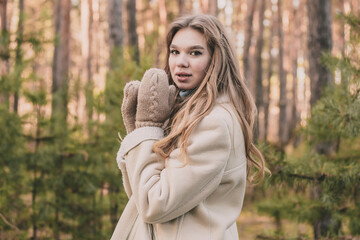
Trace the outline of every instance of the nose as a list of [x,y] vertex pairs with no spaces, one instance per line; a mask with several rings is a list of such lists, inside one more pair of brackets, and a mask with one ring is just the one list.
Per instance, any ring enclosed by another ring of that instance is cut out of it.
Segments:
[[189,62],[187,58],[186,54],[182,53],[180,54],[179,54],[176,60],[176,65],[177,67],[181,67],[185,68],[189,67]]

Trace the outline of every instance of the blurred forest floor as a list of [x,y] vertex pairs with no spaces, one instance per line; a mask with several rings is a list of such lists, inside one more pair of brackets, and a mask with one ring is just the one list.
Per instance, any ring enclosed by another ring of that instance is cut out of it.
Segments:
[[[271,239],[264,236],[272,236],[276,235],[277,228],[274,218],[264,215],[259,215],[256,210],[249,208],[251,209],[245,209],[240,215],[237,222],[238,230],[240,239],[243,240],[266,239]],[[310,239],[310,236],[312,236],[312,228],[309,224],[299,223],[282,220],[281,222],[282,230],[282,234],[288,238],[286,239],[300,239],[297,237],[301,236],[305,239]]]

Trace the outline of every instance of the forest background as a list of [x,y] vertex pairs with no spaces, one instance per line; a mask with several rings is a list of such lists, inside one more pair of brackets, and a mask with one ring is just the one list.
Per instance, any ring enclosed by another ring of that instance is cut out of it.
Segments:
[[216,15],[227,27],[236,45],[244,79],[251,90],[259,110],[258,127],[255,133],[256,143],[263,151],[272,174],[261,185],[248,185],[243,211],[238,221],[240,239],[359,239],[360,231],[360,80],[360,13],[359,0],[118,0],[0,0],[0,74],[0,239],[109,239],[127,201],[122,184],[122,179],[115,160],[120,137],[125,135],[120,109],[124,86],[128,81],[141,78],[145,70],[151,67],[163,68],[165,53],[164,37],[168,24],[179,16],[191,13],[205,13]]

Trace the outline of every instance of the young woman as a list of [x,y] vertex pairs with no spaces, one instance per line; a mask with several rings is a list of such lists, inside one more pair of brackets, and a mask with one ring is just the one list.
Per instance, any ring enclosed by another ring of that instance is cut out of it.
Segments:
[[[254,102],[240,75],[239,66],[234,47],[223,25],[214,17],[206,15],[194,15],[180,18],[171,25],[167,37],[167,62],[164,70],[150,69],[145,73],[141,82],[135,81],[129,83],[125,86],[122,113],[128,134],[122,142],[117,158],[118,164],[122,172],[124,185],[129,201],[120,219],[111,239],[116,240],[130,239],[143,240],[151,239],[162,240],[224,240],[238,239],[236,222],[242,207],[245,190],[246,180],[255,181],[262,180],[264,173],[264,159],[252,142],[252,131],[256,110]],[[256,174],[248,174],[253,167],[257,168]]]

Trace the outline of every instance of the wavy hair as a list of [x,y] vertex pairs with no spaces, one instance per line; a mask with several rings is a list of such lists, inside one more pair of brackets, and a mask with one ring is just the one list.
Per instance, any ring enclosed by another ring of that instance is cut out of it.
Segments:
[[[180,144],[180,151],[185,160],[186,165],[189,161],[186,151],[187,143],[191,132],[204,117],[210,113],[216,103],[216,99],[219,95],[224,94],[228,95],[235,112],[243,131],[245,143],[245,148],[247,160],[247,177],[250,182],[259,182],[264,178],[265,162],[261,153],[253,143],[253,130],[255,119],[257,113],[256,106],[250,92],[241,77],[239,64],[234,45],[231,41],[223,25],[216,17],[209,15],[191,15],[179,18],[170,25],[166,39],[167,52],[166,59],[169,59],[170,51],[170,45],[176,33],[180,30],[186,28],[191,28],[198,31],[204,35],[211,57],[204,79],[194,92],[184,100],[177,99],[176,103],[169,120],[165,138],[162,139],[153,145],[153,151],[166,159],[175,148]],[[170,71],[169,62],[167,61],[165,66],[165,70],[169,78],[170,83],[174,84]],[[255,174],[248,174],[253,170]]]

